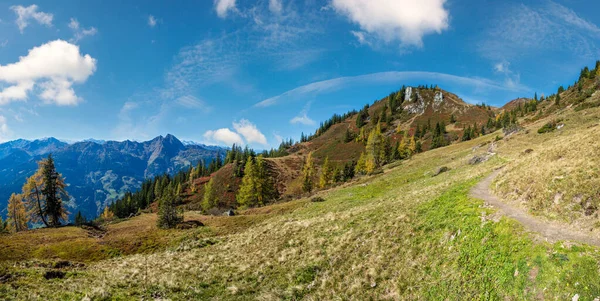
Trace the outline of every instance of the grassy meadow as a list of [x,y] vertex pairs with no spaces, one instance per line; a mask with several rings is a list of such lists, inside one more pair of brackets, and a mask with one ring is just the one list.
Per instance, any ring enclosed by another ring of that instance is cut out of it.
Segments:
[[[567,242],[548,243],[534,234],[528,233],[517,223],[501,216],[480,200],[469,198],[469,190],[480,180],[498,167],[506,166],[496,182],[496,191],[509,197],[514,188],[522,189],[533,181],[540,191],[570,187],[573,191],[564,191],[565,199],[595,183],[583,181],[580,188],[572,183],[581,180],[576,172],[587,162],[575,158],[595,151],[591,142],[600,138],[599,111],[593,108],[584,114],[565,111],[565,128],[541,136],[536,130],[546,122],[541,120],[528,126],[526,130],[493,143],[499,132],[470,141],[427,152],[387,167],[378,175],[360,178],[349,184],[318,193],[326,202],[313,203],[305,199],[245,211],[234,217],[210,217],[188,212],[185,219],[201,221],[207,226],[188,230],[155,230],[153,215],[147,214],[109,226],[103,238],[89,237],[82,229],[70,228],[29,231],[13,238],[0,237],[2,248],[0,268],[0,300],[137,300],[142,299],[203,300],[570,300],[577,295],[580,300],[593,300],[600,295],[600,253],[598,248]],[[538,215],[569,219],[571,213],[554,212],[549,206],[537,205],[553,195],[552,191],[522,205],[524,209],[541,210]],[[43,276],[51,268],[51,263],[63,259],[86,264],[67,268],[65,278],[46,280]],[[539,184],[540,178],[545,179],[566,168],[555,152],[564,157],[574,178],[567,177],[553,184]],[[495,153],[486,163],[468,165],[469,158],[490,150]],[[450,170],[433,177],[435,169],[447,166]],[[598,164],[589,164],[589,171],[597,172]],[[577,147],[569,146],[569,141],[580,141]],[[531,148],[533,152],[524,156],[524,151]],[[127,252],[133,244],[138,250]]]

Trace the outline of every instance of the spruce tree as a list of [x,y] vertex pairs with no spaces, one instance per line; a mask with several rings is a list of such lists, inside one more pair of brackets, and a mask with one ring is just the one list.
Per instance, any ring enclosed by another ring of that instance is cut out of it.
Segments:
[[75,225],[78,226],[84,225],[87,222],[85,217],[82,214],[79,210],[75,217]]
[[63,199],[68,199],[68,195],[65,189],[66,186],[60,174],[56,170],[51,153],[45,161],[43,172],[43,180],[44,186],[42,189],[42,193],[46,200],[45,214],[48,218],[49,225],[55,227],[59,226],[61,222],[67,219],[68,212],[66,210],[63,203]]
[[162,197],[159,200],[158,216],[157,225],[160,228],[167,229],[174,228],[178,224],[183,221],[183,214],[176,206],[178,199],[173,190],[168,187],[164,192]]
[[9,229],[13,232],[19,232],[27,230],[29,221],[23,200],[22,195],[13,193],[10,197],[7,208],[8,214],[8,223]]
[[310,152],[305,160],[304,165],[302,171],[302,188],[304,192],[311,192],[313,188],[314,163],[312,157],[312,151],[311,154]]

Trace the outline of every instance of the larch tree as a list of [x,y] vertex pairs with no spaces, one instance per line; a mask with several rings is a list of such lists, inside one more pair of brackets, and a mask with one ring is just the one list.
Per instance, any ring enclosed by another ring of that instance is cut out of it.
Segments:
[[41,160],[38,164],[38,168],[36,172],[26,180],[26,182],[22,188],[22,194],[28,210],[28,214],[30,215],[30,221],[37,223],[42,222],[47,228],[49,225],[46,218],[46,201],[45,197],[42,193],[43,183],[43,173],[45,160]]
[[366,156],[365,152],[362,152],[356,164],[354,171],[357,174],[366,174]]
[[7,208],[8,214],[8,225],[11,232],[19,232],[24,231],[28,229],[28,221],[29,221],[22,195],[13,193],[10,197]]
[[56,170],[52,155],[49,155],[43,167],[43,184],[42,193],[46,200],[45,214],[48,218],[48,222],[50,226],[56,227],[60,225],[62,221],[67,220],[68,213],[64,205],[63,200],[69,198],[65,188],[67,187],[62,177]]
[[311,154],[310,152],[305,160],[304,165],[302,171],[302,187],[304,192],[310,192],[314,189],[313,188],[314,163],[312,157],[312,151]]
[[376,168],[381,166],[384,163],[382,159],[385,158],[385,137],[381,132],[381,128],[378,123],[377,126],[370,132],[366,147],[366,173],[373,173]]
[[326,158],[321,169],[321,176],[320,174],[319,184],[320,188],[324,188],[328,186],[332,183],[332,169],[329,162],[329,158],[327,156]]
[[240,188],[236,197],[238,204],[242,206],[248,206],[246,207],[255,206],[258,202],[257,196],[258,192],[258,173],[256,164],[254,159],[248,158],[244,168],[244,174]]
[[214,186],[214,180],[212,177],[204,187],[204,194],[202,204],[202,208],[206,211],[218,205],[218,200]]

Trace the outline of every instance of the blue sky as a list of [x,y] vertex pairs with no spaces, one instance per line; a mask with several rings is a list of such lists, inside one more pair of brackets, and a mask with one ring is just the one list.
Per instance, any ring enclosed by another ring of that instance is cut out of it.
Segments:
[[573,83],[584,65],[592,66],[600,56],[600,2],[579,0],[550,1],[432,0],[305,0],[127,1],[58,1],[0,1],[0,141],[22,138],[31,139],[50,136],[71,140],[87,139],[144,140],[171,133],[182,139],[212,144],[229,145],[236,142],[262,148],[278,145],[281,138],[298,138],[301,132],[313,132],[321,121],[336,113],[342,113],[383,97],[403,85],[434,84],[457,94],[468,102],[501,105],[514,98],[554,92],[557,85]]

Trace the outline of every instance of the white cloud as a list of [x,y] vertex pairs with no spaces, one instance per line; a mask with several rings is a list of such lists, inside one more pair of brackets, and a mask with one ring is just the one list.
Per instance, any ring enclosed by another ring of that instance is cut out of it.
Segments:
[[281,13],[282,9],[282,5],[281,0],[269,0],[269,10],[274,13],[278,14]]
[[26,7],[20,5],[14,6],[9,7],[17,14],[17,20],[15,21],[22,34],[25,28],[29,25],[29,21],[33,19],[39,23],[39,24],[48,26],[48,27],[52,26],[53,14],[41,12],[38,12],[38,5],[33,5]]
[[[521,59],[525,56],[539,56],[541,52],[545,53],[544,57],[551,58],[553,54],[562,53],[567,53],[569,57],[574,57],[585,60],[595,59],[600,51],[597,45],[600,41],[600,27],[578,16],[573,10],[551,1],[546,1],[542,6],[526,5],[522,4],[510,6],[507,10],[499,11],[497,16],[490,18],[490,28],[483,31],[477,46],[478,50],[483,57],[496,61]],[[577,62],[569,62],[570,66]]]
[[236,0],[215,0],[214,3],[217,14],[220,18],[226,18],[230,10],[234,10],[236,5]]
[[56,40],[31,49],[27,55],[20,57],[18,62],[0,66],[0,82],[6,82],[9,86],[0,91],[0,105],[15,101],[26,100],[29,92],[37,85],[41,90],[39,97],[47,103],[54,103],[58,105],[76,105],[81,99],[75,95],[72,85],[85,82],[96,70],[96,60],[87,54],[82,56],[77,46],[62,40]]
[[292,89],[281,94],[256,103],[253,107],[267,107],[275,105],[282,101],[297,98],[304,98],[308,95],[315,95],[323,93],[336,91],[346,87],[353,87],[360,85],[390,83],[396,83],[409,80],[425,80],[438,83],[444,82],[459,86],[469,87],[479,90],[489,90],[515,92],[531,92],[530,88],[519,84],[507,85],[504,83],[482,78],[463,77],[449,74],[432,72],[414,71],[405,71],[403,72],[395,71],[389,72],[382,72],[349,77],[343,77],[315,82]]
[[399,41],[405,45],[423,46],[422,40],[423,36],[433,33],[440,33],[448,28],[449,12],[444,6],[446,0],[421,0],[417,1],[411,0],[332,0],[331,4],[337,13],[341,14],[349,18],[353,22],[359,25],[362,31],[373,35],[387,43],[394,41]]
[[306,105],[299,114],[299,115],[291,119],[290,122],[292,124],[301,124],[311,126],[316,124],[316,122],[310,118],[308,116],[308,112],[312,103],[313,102],[308,102]]
[[70,29],[72,29],[74,33],[74,37],[70,39],[70,42],[76,43],[82,39],[87,36],[93,36],[97,33],[97,29],[94,27],[87,28],[87,29],[80,27],[80,23],[75,18],[71,18],[69,25],[68,25]]
[[238,145],[243,145],[244,141],[239,134],[234,132],[227,128],[222,128],[214,131],[210,130],[204,134],[204,138],[211,141],[215,141],[229,145],[237,144]]
[[267,141],[265,135],[259,131],[257,127],[249,121],[245,119],[243,119],[238,122],[233,122],[233,126],[237,133],[241,134],[245,138],[248,143],[256,143],[266,145]]
[[255,125],[246,119],[243,119],[238,122],[233,122],[234,132],[228,128],[223,128],[216,130],[209,130],[204,134],[204,138],[210,141],[218,142],[227,145],[235,144],[240,145],[255,143],[263,145],[267,145],[267,141],[265,135],[261,133]]
[[8,40],[3,40],[5,41],[0,42],[0,48],[2,48],[8,45]]
[[202,110],[206,112],[210,111],[211,109],[204,101],[194,96],[190,95],[185,95],[176,99],[176,103],[179,105],[189,109],[197,109]]
[[2,115],[0,115],[0,143],[7,142],[12,135],[12,131],[8,127],[6,118]]
[[297,116],[291,119],[290,122],[292,124],[314,125],[316,124],[316,122],[308,117],[306,113],[303,114],[298,116]]
[[149,15],[148,20],[148,25],[152,28],[156,26],[158,21],[153,15]]

